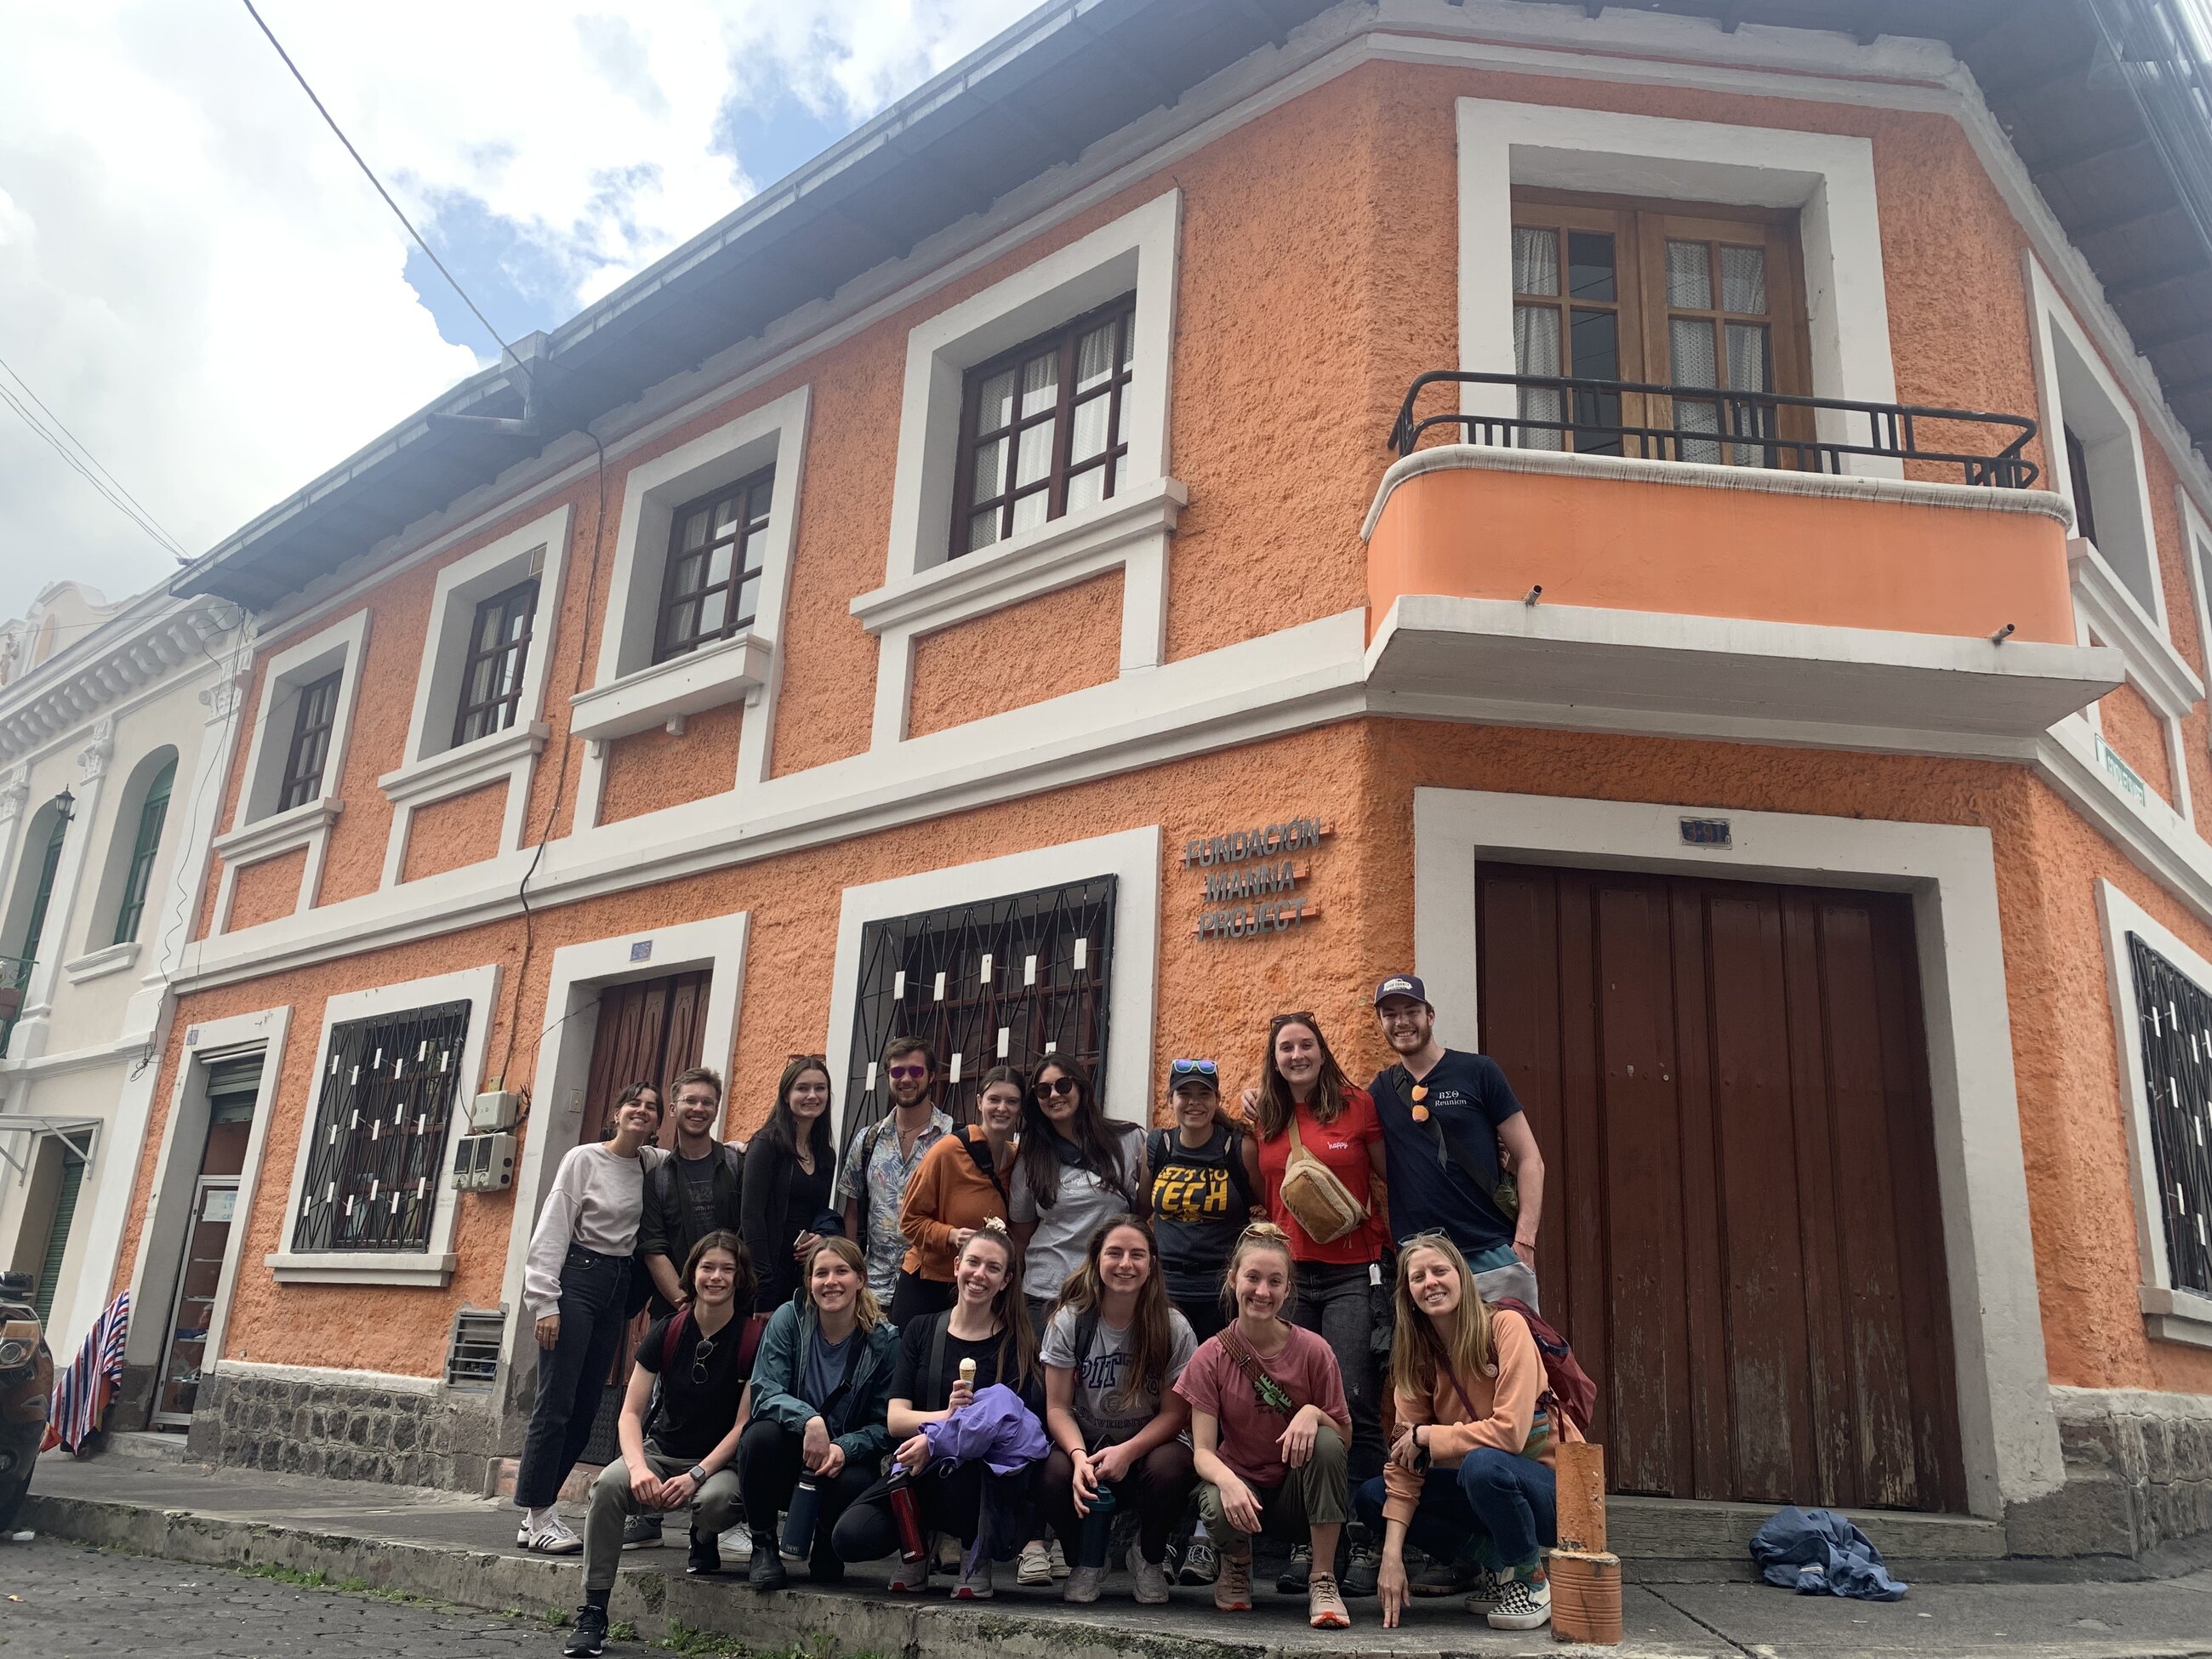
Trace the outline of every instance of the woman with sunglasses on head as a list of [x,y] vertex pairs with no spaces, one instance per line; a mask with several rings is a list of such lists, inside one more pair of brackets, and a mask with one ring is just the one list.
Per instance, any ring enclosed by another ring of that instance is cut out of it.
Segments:
[[1222,1612],[1250,1610],[1252,1537],[1262,1532],[1297,1547],[1316,1565],[1304,1584],[1310,1626],[1317,1629],[1346,1629],[1350,1620],[1332,1570],[1339,1539],[1348,1512],[1345,1458],[1352,1428],[1335,1358],[1322,1338],[1287,1321],[1299,1275],[1287,1237],[1271,1223],[1248,1226],[1231,1255],[1222,1295],[1233,1301],[1237,1317],[1199,1347],[1176,1388],[1188,1405],[1201,1516],[1220,1555],[1213,1603]]
[[809,1559],[815,1583],[841,1582],[845,1566],[830,1545],[834,1526],[850,1504],[874,1483],[879,1462],[891,1443],[884,1417],[899,1340],[866,1284],[865,1254],[859,1244],[838,1236],[820,1240],[807,1261],[800,1298],[779,1306],[763,1334],[751,1380],[750,1414],[737,1447],[739,1477],[752,1546],[747,1583],[761,1591],[784,1589],[788,1578],[779,1552],[778,1522],[803,1480],[814,1485],[817,1511]]
[[741,1226],[759,1278],[755,1308],[765,1315],[789,1302],[799,1287],[802,1267],[820,1239],[812,1224],[829,1207],[834,1186],[835,1152],[830,1123],[830,1081],[825,1061],[820,1056],[793,1054],[787,1062],[769,1119],[747,1148],[740,1196]]
[[[1035,1466],[1008,1474],[995,1474],[980,1459],[949,1465],[935,1460],[927,1429],[971,1403],[979,1391],[1000,1383],[1014,1391],[1030,1412],[1042,1418],[1045,1403],[1043,1378],[1021,1294],[1014,1246],[1004,1222],[994,1216],[969,1233],[960,1249],[956,1267],[956,1297],[950,1309],[915,1319],[902,1328],[886,1414],[897,1469],[860,1497],[838,1523],[833,1547],[848,1562],[878,1559],[899,1547],[892,1496],[894,1481],[910,1481],[922,1529],[958,1538],[964,1565],[951,1593],[953,1600],[991,1599],[994,1590],[990,1551],[976,1549],[990,1482],[1016,1482],[988,1494],[994,1500],[1027,1508]],[[925,1590],[933,1558],[927,1549],[919,1562],[898,1561],[888,1587],[894,1591]]]
[[680,1273],[684,1304],[649,1327],[638,1346],[617,1427],[621,1456],[604,1468],[592,1489],[584,1533],[583,1599],[563,1651],[572,1659],[603,1653],[608,1629],[607,1610],[629,1516],[695,1506],[687,1573],[714,1574],[721,1569],[716,1539],[735,1520],[741,1494],[732,1461],[745,1421],[744,1396],[753,1355],[743,1347],[755,1281],[745,1247],[735,1233],[719,1230],[704,1235],[692,1248]]
[[[1380,1377],[1371,1344],[1375,1316],[1370,1294],[1371,1272],[1383,1257],[1387,1234],[1370,1202],[1370,1177],[1384,1174],[1382,1131],[1370,1095],[1350,1082],[1330,1050],[1313,1013],[1279,1014],[1272,1021],[1260,1088],[1252,1106],[1263,1198],[1270,1219],[1285,1232],[1299,1270],[1296,1322],[1323,1337],[1337,1358],[1351,1414],[1350,1474],[1355,1485],[1381,1473],[1385,1452],[1380,1425]],[[1346,1595],[1373,1595],[1379,1561],[1364,1528],[1353,1528],[1342,1583]],[[1303,1551],[1295,1551],[1277,1586],[1285,1594],[1301,1588],[1310,1565]]]
[[1522,1316],[1484,1303],[1465,1257],[1449,1237],[1438,1231],[1417,1236],[1401,1243],[1395,1293],[1397,1336],[1390,1365],[1397,1437],[1382,1474],[1362,1484],[1356,1499],[1359,1511],[1383,1536],[1379,1588],[1385,1628],[1395,1627],[1409,1593],[1403,1551],[1409,1540],[1439,1561],[1454,1560],[1472,1546],[1480,1571],[1466,1606],[1498,1629],[1530,1630],[1549,1622],[1552,1598],[1541,1550],[1556,1542],[1555,1462],[1558,1440],[1579,1438],[1571,1421],[1547,1406],[1548,1382],[1541,1352]]
[[1010,1066],[997,1066],[984,1073],[976,1104],[978,1122],[931,1146],[908,1185],[899,1216],[900,1229],[909,1243],[894,1294],[890,1317],[902,1329],[911,1322],[952,1306],[959,1254],[976,1231],[993,1220],[1007,1221],[1009,1184],[1027,1088],[1023,1073]]
[[1212,1060],[1171,1060],[1167,1086],[1171,1126],[1152,1129],[1146,1145],[1152,1208],[1167,1297],[1190,1323],[1196,1339],[1203,1341],[1226,1322],[1218,1292],[1229,1255],[1254,1212],[1261,1184],[1255,1141],[1229,1114],[1222,1102],[1218,1066]]
[[515,1483],[515,1503],[525,1511],[517,1545],[536,1553],[573,1554],[584,1545],[557,1514],[556,1495],[590,1440],[605,1383],[620,1351],[626,1321],[634,1248],[643,1210],[647,1176],[666,1154],[653,1144],[663,1117],[658,1086],[641,1081],[623,1088],[609,1116],[613,1132],[604,1140],[579,1145],[563,1154],[527,1247],[522,1298],[539,1347],[535,1401]]
[[[1190,1449],[1182,1439],[1189,1406],[1173,1390],[1198,1346],[1186,1318],[1169,1304],[1150,1228],[1131,1216],[1098,1228],[1047,1327],[1041,1350],[1046,1380],[1046,1429],[1054,1448],[1043,1466],[1042,1499],[1045,1515],[1069,1557],[1077,1558],[1085,1519],[1107,1491],[1115,1509],[1136,1513],[1140,1534],[1130,1564],[1139,1603],[1162,1604],[1168,1601],[1167,1547],[1197,1483]],[[1097,1601],[1108,1567],[1077,1560],[1064,1595],[1073,1603]]]

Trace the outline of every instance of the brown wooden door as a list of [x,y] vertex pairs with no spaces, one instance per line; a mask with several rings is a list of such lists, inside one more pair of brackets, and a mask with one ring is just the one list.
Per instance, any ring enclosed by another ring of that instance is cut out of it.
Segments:
[[[599,1139],[615,1097],[631,1083],[647,1082],[665,1093],[666,1079],[700,1063],[709,973],[702,970],[601,988],[592,1061],[579,1139],[585,1144]],[[660,1139],[663,1146],[673,1144],[674,1124],[665,1114]]]
[[1678,1497],[1942,1510],[1964,1509],[1942,1238],[1910,902],[1904,896],[1486,863],[1478,868],[1480,1036],[1526,1107],[1548,1171],[1540,1267],[1546,1304],[1600,1385],[1596,1425],[1614,1490]]

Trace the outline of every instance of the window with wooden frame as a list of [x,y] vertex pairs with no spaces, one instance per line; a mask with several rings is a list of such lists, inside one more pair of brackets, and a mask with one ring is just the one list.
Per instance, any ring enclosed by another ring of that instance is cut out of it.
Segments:
[[774,478],[772,465],[683,507],[674,512],[653,661],[660,662],[747,629],[757,618]]
[[277,811],[287,811],[317,799],[321,793],[324,770],[332,737],[343,673],[343,670],[300,687]]
[[172,757],[150,781],[140,808],[130,863],[126,872],[112,943],[121,945],[137,938],[173,790],[176,763]]
[[519,708],[539,588],[539,579],[535,576],[484,599],[476,606],[469,634],[453,740],[454,747],[513,726]]
[[968,371],[963,394],[951,550],[954,556],[980,550],[1015,534],[1110,498],[1120,483],[1127,448],[1123,412],[1131,373],[1135,296],[1133,293]]
[[[1521,375],[1662,385],[1671,395],[1578,388],[1522,387],[1518,392],[1522,447],[1751,465],[1786,465],[1792,457],[1759,441],[1810,438],[1807,414],[1728,393],[1808,395],[1811,390],[1796,213],[1522,189],[1514,192],[1512,264],[1516,372]],[[1710,387],[1712,398],[1683,394]]]

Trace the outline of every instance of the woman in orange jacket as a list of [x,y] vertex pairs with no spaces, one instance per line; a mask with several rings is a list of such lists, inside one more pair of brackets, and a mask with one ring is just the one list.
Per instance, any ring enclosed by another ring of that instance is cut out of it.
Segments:
[[1390,1366],[1398,1432],[1382,1475],[1364,1483],[1354,1499],[1359,1513],[1383,1540],[1378,1587],[1387,1629],[1395,1626],[1408,1595],[1403,1551],[1408,1540],[1438,1560],[1450,1560],[1472,1544],[1484,1567],[1467,1605],[1498,1629],[1531,1630],[1549,1622],[1551,1595],[1541,1550],[1556,1542],[1554,1460],[1558,1437],[1577,1437],[1566,1418],[1553,1410],[1540,1350],[1520,1315],[1485,1304],[1459,1248],[1440,1231],[1404,1242],[1400,1249],[1395,1291],[1395,1340]]
[[1008,1185],[1027,1081],[1017,1068],[1001,1065],[985,1073],[977,1104],[978,1124],[939,1139],[925,1155],[908,1183],[899,1214],[899,1227],[909,1243],[896,1285],[889,1317],[902,1329],[908,1321],[947,1310],[954,1302],[954,1267],[965,1243],[988,1219],[1008,1219]]

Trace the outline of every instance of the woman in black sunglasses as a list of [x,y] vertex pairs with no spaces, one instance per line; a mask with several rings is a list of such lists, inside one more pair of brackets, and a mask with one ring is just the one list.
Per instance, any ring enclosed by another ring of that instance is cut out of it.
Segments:
[[719,1230],[705,1234],[692,1248],[681,1273],[685,1305],[649,1327],[638,1346],[617,1428],[622,1456],[604,1468],[592,1490],[584,1535],[584,1604],[578,1612],[563,1653],[580,1656],[600,1654],[606,1640],[608,1601],[617,1574],[625,1523],[631,1515],[694,1507],[687,1572],[710,1575],[721,1570],[716,1539],[738,1516],[741,1491],[732,1461],[744,1423],[747,1381],[755,1355],[744,1344],[758,1330],[744,1315],[751,1308],[756,1280],[747,1248],[735,1233]]

